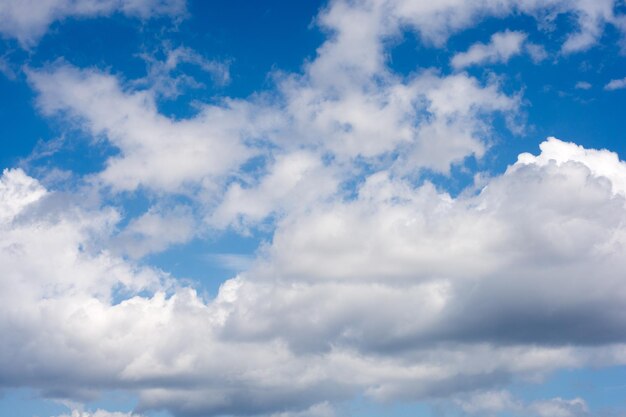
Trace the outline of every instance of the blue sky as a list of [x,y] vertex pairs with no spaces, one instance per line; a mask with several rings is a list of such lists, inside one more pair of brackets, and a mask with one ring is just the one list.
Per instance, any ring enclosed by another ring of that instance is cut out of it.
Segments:
[[369,0],[291,1],[98,0],[0,1],[0,293],[0,414],[18,417],[132,417],[257,416],[279,417],[460,416],[570,417],[626,415],[626,280],[626,143],[623,129],[626,100],[626,5],[620,0],[476,1]]

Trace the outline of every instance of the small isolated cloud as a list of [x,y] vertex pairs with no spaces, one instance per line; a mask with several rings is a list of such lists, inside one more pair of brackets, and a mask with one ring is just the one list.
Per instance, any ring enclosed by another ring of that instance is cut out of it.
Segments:
[[625,78],[619,79],[615,79],[611,80],[608,84],[605,85],[604,89],[610,91],[615,90],[622,89],[626,88],[626,76]]
[[[480,43],[476,43],[470,47],[467,51],[456,54],[451,61],[451,65],[456,69],[461,69],[472,65],[476,65],[486,63],[505,63],[512,57],[521,53],[523,44],[527,36],[524,32],[506,31],[493,34],[488,44]],[[534,52],[539,56],[539,49]]]
[[592,88],[592,84],[588,82],[584,81],[580,81],[575,84],[575,88],[578,89],[584,90],[588,90]]

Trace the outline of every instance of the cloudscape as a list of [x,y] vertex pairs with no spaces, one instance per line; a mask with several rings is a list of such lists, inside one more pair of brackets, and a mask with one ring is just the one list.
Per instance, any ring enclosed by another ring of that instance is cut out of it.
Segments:
[[0,0],[0,415],[10,417],[463,417],[626,417],[626,161],[626,6],[622,0],[213,0]]

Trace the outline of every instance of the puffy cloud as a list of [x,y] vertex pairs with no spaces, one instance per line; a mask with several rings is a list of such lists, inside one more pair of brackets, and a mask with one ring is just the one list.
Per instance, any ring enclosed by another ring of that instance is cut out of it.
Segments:
[[236,170],[240,165],[259,152],[254,146],[246,146],[245,142],[258,140],[274,125],[274,116],[270,109],[260,108],[246,101],[227,100],[221,105],[207,105],[201,108],[198,115],[189,119],[177,120],[166,117],[157,111],[154,95],[149,90],[126,91],[115,76],[91,70],[80,70],[67,65],[60,64],[47,70],[29,72],[29,79],[40,94],[38,104],[45,115],[64,114],[80,128],[84,129],[96,137],[105,136],[120,153],[108,159],[106,169],[98,175],[99,180],[117,190],[134,190],[139,186],[166,192],[184,192],[184,185],[196,186],[200,184],[210,189],[215,187],[222,177]]
[[521,53],[523,44],[527,36],[524,32],[510,31],[506,31],[493,34],[488,44],[478,43],[474,44],[465,52],[459,53],[454,56],[451,61],[451,65],[456,69],[460,69],[472,65],[487,63],[505,63],[512,57]]
[[[314,341],[334,340],[369,351],[389,351],[434,340],[447,340],[502,343],[534,343],[540,340],[558,344],[572,342],[585,344],[622,342],[619,329],[623,319],[619,306],[623,303],[624,291],[618,291],[622,258],[624,203],[621,186],[624,176],[624,164],[607,151],[590,151],[552,139],[542,145],[545,150],[534,162],[525,155],[501,177],[493,179],[478,196],[453,199],[428,185],[416,189],[381,172],[368,178],[354,201],[321,204],[301,216],[288,216],[279,224],[271,247],[266,249],[267,261],[258,265],[258,274],[271,280],[302,281],[302,287],[290,287],[283,303],[269,304],[265,321],[257,310],[254,330],[259,333],[282,331],[299,348],[316,346]],[[377,312],[378,320],[362,320],[373,298],[392,306]],[[313,289],[326,308],[318,312],[305,295]],[[390,319],[397,314],[420,318],[409,324]],[[244,315],[234,323],[246,327]],[[266,290],[278,298],[278,292],[270,287]],[[349,294],[353,305],[341,301]],[[296,316],[309,325],[288,319]],[[593,277],[602,276],[602,285]],[[253,287],[250,295],[261,290]]]
[[83,0],[78,2],[70,0],[48,0],[44,1],[32,0],[7,0],[0,3],[0,32],[6,37],[16,38],[23,46],[33,46],[53,22],[71,18],[81,18],[99,16],[107,16],[117,12],[133,17],[144,19],[160,15],[181,15],[186,9],[186,0]]
[[[105,247],[115,241],[123,252],[137,257],[189,238],[194,224],[187,209],[156,206],[116,235],[121,215],[110,207],[86,207],[48,190],[20,171],[6,171],[0,183],[0,332],[13,335],[0,343],[0,383],[4,386],[30,386],[51,397],[87,399],[103,389],[128,389],[139,395],[138,412],[165,408],[177,416],[222,415],[329,416],[335,404],[360,394],[377,401],[449,399],[469,392],[490,391],[520,377],[539,380],[553,370],[569,367],[626,363],[624,271],[626,166],[612,152],[587,149],[551,138],[543,144],[539,155],[523,154],[504,174],[488,179],[478,193],[453,197],[427,182],[417,187],[406,175],[425,168],[443,172],[469,156],[481,157],[490,144],[490,119],[499,114],[513,127],[521,99],[503,93],[496,83],[482,83],[464,73],[445,76],[427,69],[402,77],[387,66],[387,42],[406,29],[418,31],[426,42],[438,43],[484,16],[518,12],[551,19],[559,13],[575,13],[581,28],[564,43],[564,53],[590,46],[612,15],[612,2],[562,1],[335,1],[325,8],[317,21],[330,36],[300,74],[276,74],[277,94],[202,106],[195,117],[172,119],[157,111],[156,90],[133,88],[111,74],[59,64],[28,72],[43,114],[59,115],[96,138],[105,137],[118,151],[93,178],[117,191],[148,189],[156,195],[182,192],[201,204],[208,225],[244,230],[275,216],[276,231],[247,270],[224,283],[215,299],[206,299],[157,270],[140,266]],[[582,400],[550,400],[530,406],[535,413],[584,411]],[[503,409],[516,402],[505,394],[486,396],[473,405]],[[203,61],[182,51],[156,70],[163,76],[180,60]]]
[[[137,411],[166,408],[178,416],[237,414],[331,415],[332,405],[360,393],[374,400],[427,400],[492,389],[516,378],[540,378],[561,367],[626,363],[623,305],[626,295],[623,283],[626,204],[623,194],[624,164],[607,151],[593,151],[550,138],[537,156],[525,154],[501,176],[490,179],[480,193],[452,198],[427,184],[417,187],[383,172],[369,176],[353,199],[321,201],[305,211],[290,211],[280,220],[274,237],[249,270],[223,284],[216,298],[208,301],[159,273],[119,259],[97,245],[113,233],[119,216],[113,210],[68,209],[68,203],[19,171],[8,171],[2,178],[4,222],[0,226],[1,302],[0,329],[13,337],[0,343],[0,366],[3,386],[28,385],[54,397],[86,398],[108,388],[131,389],[141,397]],[[584,408],[580,400],[552,400],[531,405],[534,412],[571,412]],[[505,396],[481,402],[506,406]],[[65,388],[59,389],[57,379],[63,378]]]
[[25,207],[29,204],[36,201],[45,195],[46,191],[41,187],[37,181],[32,178],[27,176],[22,170],[10,170],[4,169],[2,177],[2,181],[0,181],[0,200],[2,203],[0,206],[0,222],[10,221]]
[[605,85],[604,89],[609,91],[613,90],[617,90],[626,88],[626,77],[622,79],[614,79]]
[[317,155],[302,151],[298,151],[285,155],[279,155],[270,167],[270,172],[260,178],[259,182],[243,189],[238,181],[229,186],[222,201],[207,220],[212,225],[216,227],[224,227],[231,225],[240,230],[244,230],[251,224],[256,224],[262,221],[274,212],[291,212],[304,209],[311,204],[335,193],[338,186],[338,180],[333,177],[333,170],[325,166],[321,158]]
[[593,87],[591,83],[584,81],[580,81],[575,84],[575,88],[577,89],[588,90],[592,88]]
[[[135,190],[141,187],[156,193],[186,194],[200,202],[208,212],[207,223],[214,227],[233,226],[243,231],[269,217],[336,193],[342,181],[352,178],[363,158],[377,165],[394,153],[401,154],[392,168],[407,174],[424,168],[447,173],[451,164],[460,163],[468,156],[482,157],[491,140],[490,120],[500,114],[514,129],[520,98],[503,94],[496,83],[483,84],[465,74],[440,76],[431,71],[425,71],[405,81],[389,73],[388,81],[377,80],[374,74],[361,81],[354,79],[332,95],[336,85],[328,85],[317,68],[328,56],[320,55],[302,77],[291,76],[279,81],[281,100],[226,100],[220,105],[204,105],[195,117],[175,120],[158,112],[153,91],[125,88],[115,76],[93,70],[80,70],[65,64],[29,72],[29,80],[39,93],[38,104],[43,114],[59,116],[96,138],[104,137],[120,152],[106,160],[106,168],[94,177],[115,191]],[[250,164],[259,164],[263,168],[251,174]]]

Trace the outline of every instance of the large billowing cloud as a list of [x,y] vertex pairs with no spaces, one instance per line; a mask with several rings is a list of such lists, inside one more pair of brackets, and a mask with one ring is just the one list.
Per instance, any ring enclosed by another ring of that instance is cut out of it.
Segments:
[[[41,112],[116,148],[102,171],[91,174],[82,185],[115,194],[145,189],[158,203],[135,219],[122,219],[121,211],[103,203],[47,189],[20,170],[6,170],[0,181],[0,331],[12,337],[0,341],[0,387],[29,386],[49,397],[87,400],[108,389],[128,390],[139,395],[138,412],[163,408],[178,416],[223,415],[332,416],[337,403],[362,395],[377,401],[453,399],[458,408],[470,413],[510,411],[538,415],[584,415],[588,409],[583,399],[552,398],[524,404],[500,388],[512,380],[539,380],[558,368],[626,364],[624,254],[626,239],[626,166],[613,152],[583,148],[551,137],[542,144],[539,155],[524,153],[505,171],[454,197],[427,182],[415,181],[424,170],[446,174],[469,158],[482,158],[493,142],[495,117],[517,132],[522,94],[505,92],[495,78],[482,81],[463,72],[446,75],[435,69],[421,69],[409,75],[398,74],[389,67],[388,44],[406,29],[416,31],[424,42],[440,46],[450,36],[485,17],[524,13],[546,23],[563,12],[575,17],[575,29],[560,47],[563,54],[591,47],[601,35],[603,25],[615,23],[613,1],[332,1],[317,20],[329,36],[299,74],[273,74],[275,91],[199,106],[195,116],[178,120],[158,112],[158,99],[178,92],[179,84],[145,85],[172,69],[155,61],[143,87],[96,68],[81,69],[64,62],[27,70]],[[192,238],[200,226],[245,232],[269,220],[275,232],[246,271],[225,282],[212,300],[163,272],[132,260]],[[75,3],[43,10],[43,17],[15,27],[21,9],[6,2],[0,31],[29,44],[55,19],[80,14]],[[521,50],[526,35],[510,32],[512,47],[494,41],[476,49],[459,66],[504,60]],[[156,2],[101,2],[92,14],[108,14],[116,10],[145,17],[149,10],[168,11],[180,3]],[[183,59],[226,77],[226,69],[186,49],[176,49]],[[166,204],[182,194],[186,203]],[[120,415],[97,410],[93,416]],[[74,415],[91,415],[76,408]]]
[[[588,150],[552,138],[544,143],[540,155],[523,154],[503,175],[490,179],[478,194],[453,198],[427,184],[416,188],[383,172],[369,176],[354,199],[319,203],[306,212],[296,212],[280,221],[274,239],[249,271],[223,284],[216,299],[206,300],[156,271],[134,266],[93,243],[105,240],[117,218],[113,210],[65,209],[64,203],[19,171],[6,171],[2,179],[2,300],[0,328],[12,337],[1,344],[2,385],[30,385],[49,395],[82,399],[106,388],[125,388],[140,393],[140,409],[165,408],[180,416],[261,413],[313,409],[328,411],[324,404],[362,393],[376,400],[420,400],[454,396],[483,388],[488,390],[514,378],[539,378],[560,367],[618,364],[626,362],[623,309],[626,287],[623,283],[626,205],[624,185],[626,165],[609,152]],[[56,381],[64,380],[62,391]]]

